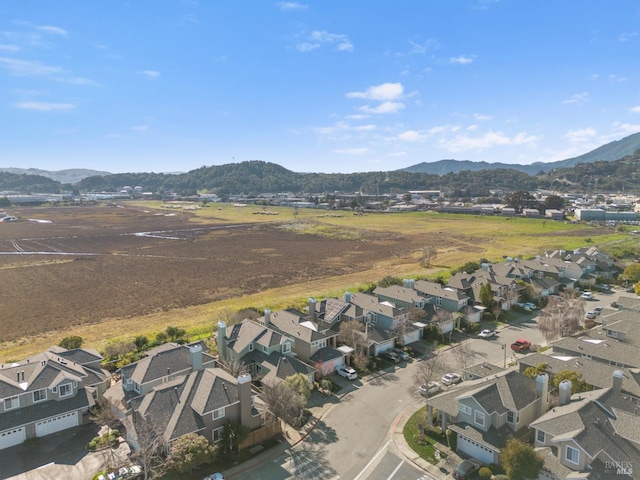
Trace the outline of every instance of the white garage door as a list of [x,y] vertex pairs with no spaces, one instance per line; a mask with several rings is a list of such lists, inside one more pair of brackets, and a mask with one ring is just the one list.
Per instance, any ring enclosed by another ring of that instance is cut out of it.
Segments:
[[493,463],[493,451],[486,447],[482,445],[459,434],[458,433],[457,444],[457,448],[458,450],[467,454],[486,464],[490,464]]
[[26,432],[24,427],[13,429],[0,432],[0,449],[8,448],[9,447],[20,444],[25,441],[26,437]]
[[404,343],[405,345],[419,340],[420,339],[421,329],[420,329],[405,333]]
[[41,437],[47,435],[69,428],[73,427],[78,425],[78,412],[73,412],[49,418],[49,419],[36,423],[36,436]]

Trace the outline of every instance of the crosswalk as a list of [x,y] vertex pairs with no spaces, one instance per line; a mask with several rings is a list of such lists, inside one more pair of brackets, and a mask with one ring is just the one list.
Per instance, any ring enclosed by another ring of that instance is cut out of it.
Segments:
[[273,461],[279,464],[297,480],[314,480],[318,479],[335,480],[339,480],[340,476],[321,458],[312,451],[302,450],[291,450],[288,454],[280,456]]

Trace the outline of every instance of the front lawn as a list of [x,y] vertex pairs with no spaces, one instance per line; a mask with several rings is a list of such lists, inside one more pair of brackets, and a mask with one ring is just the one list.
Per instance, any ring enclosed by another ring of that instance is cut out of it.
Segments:
[[[447,442],[445,436],[437,429],[430,427],[426,424],[426,406],[417,411],[409,418],[403,430],[403,434],[409,446],[423,459],[433,464],[437,464],[439,460],[436,456],[436,450],[439,450],[437,443]],[[440,452],[440,458],[445,458],[447,454]]]

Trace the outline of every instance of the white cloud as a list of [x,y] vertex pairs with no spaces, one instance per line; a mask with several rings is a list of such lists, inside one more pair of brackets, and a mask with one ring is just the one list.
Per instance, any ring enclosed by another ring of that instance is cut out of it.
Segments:
[[473,118],[479,121],[487,121],[493,119],[493,117],[489,115],[480,114],[478,113],[474,113],[473,116]]
[[308,9],[308,5],[302,4],[295,2],[279,2],[275,4],[279,8],[284,11],[301,10],[306,10]]
[[63,36],[67,36],[67,31],[61,28],[53,26],[38,26],[37,29],[46,33],[54,34]]
[[0,44],[0,51],[16,52],[19,51],[19,47],[18,47],[14,45],[4,44]]
[[344,132],[349,130],[349,125],[345,122],[337,122],[334,126],[320,127],[314,129],[317,134],[324,135],[331,135],[335,134],[339,132]]
[[369,149],[364,147],[362,148],[354,148],[342,149],[334,150],[333,153],[349,155],[363,155],[367,153],[369,153]]
[[623,33],[619,35],[618,40],[621,42],[625,42],[629,41],[633,38],[637,36],[638,34],[637,32],[633,32],[631,33]]
[[136,126],[133,126],[129,128],[133,131],[143,132],[141,131],[148,131],[150,127],[147,125],[140,125]]
[[68,84],[78,85],[101,86],[98,82],[86,78],[80,77],[52,77],[57,81]]
[[402,83],[386,83],[370,87],[364,91],[358,92],[349,92],[346,94],[347,98],[358,98],[382,101],[394,100],[402,97],[404,90]]
[[622,77],[614,74],[612,74],[608,76],[609,81],[612,83],[617,83],[627,81],[627,79],[626,77]]
[[462,56],[454,57],[450,58],[450,63],[455,64],[462,65],[466,65],[472,63],[474,60],[474,56],[468,56],[460,55]]
[[353,50],[353,45],[347,36],[342,34],[335,34],[325,31],[313,31],[310,35],[308,39],[302,42],[297,45],[298,50],[305,52],[311,51],[324,45],[333,45],[340,51],[347,51],[349,52]]
[[635,113],[640,113],[640,106],[637,106],[630,108],[630,112]]
[[401,110],[405,108],[405,104],[398,102],[384,102],[376,107],[372,107],[367,105],[360,107],[360,110],[368,113],[375,114],[381,114],[396,113]]
[[426,135],[423,134],[415,130],[408,130],[404,132],[403,132],[398,135],[398,139],[403,141],[414,142],[422,141],[426,139]]
[[351,115],[347,115],[346,118],[348,119],[359,120],[369,118],[369,115],[361,114],[355,114]]
[[139,73],[148,77],[149,78],[157,78],[161,76],[161,73],[157,71],[153,70],[146,70],[139,72]]
[[475,137],[468,136],[467,134],[460,135],[450,140],[441,140],[440,145],[451,152],[459,152],[469,150],[482,150],[498,146],[529,145],[534,145],[542,137],[527,134],[523,132],[519,133],[512,137],[510,137],[501,132],[497,132],[489,131],[483,135]]
[[580,142],[591,141],[594,136],[597,135],[597,131],[593,128],[584,128],[586,129],[571,130],[567,132],[564,136],[566,138],[571,142],[575,143]]
[[407,154],[407,152],[403,151],[399,151],[395,152],[392,152],[388,154],[388,156],[393,157],[397,157],[406,156]]
[[359,131],[372,131],[376,129],[377,128],[376,125],[370,124],[366,125],[357,126],[353,127],[354,130]]
[[569,99],[562,101],[563,104],[572,104],[581,105],[589,100],[589,96],[588,93],[584,92],[583,93],[575,94]]
[[479,127],[480,126],[473,124],[475,125],[470,125],[465,129],[468,131],[474,131],[478,129]]
[[618,132],[624,134],[632,134],[640,132],[640,125],[636,124],[634,124],[614,122],[615,123],[611,126]]
[[15,107],[21,109],[43,111],[57,111],[70,110],[75,109],[75,105],[67,103],[38,102],[20,102],[15,104]]
[[32,61],[22,60],[5,57],[0,57],[0,63],[8,70],[11,75],[18,76],[48,76],[59,75],[65,73],[63,68],[45,65],[37,61]]

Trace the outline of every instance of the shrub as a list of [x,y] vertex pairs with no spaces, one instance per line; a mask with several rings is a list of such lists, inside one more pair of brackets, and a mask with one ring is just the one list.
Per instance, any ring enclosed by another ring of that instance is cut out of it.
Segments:
[[492,475],[492,471],[487,467],[481,467],[479,471],[479,477],[484,480],[485,479],[490,479]]
[[323,391],[331,392],[333,384],[332,384],[331,380],[327,379],[323,379],[320,384]]
[[448,444],[450,449],[455,452],[457,449],[457,436],[456,432],[450,429],[447,429],[446,435]]

